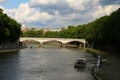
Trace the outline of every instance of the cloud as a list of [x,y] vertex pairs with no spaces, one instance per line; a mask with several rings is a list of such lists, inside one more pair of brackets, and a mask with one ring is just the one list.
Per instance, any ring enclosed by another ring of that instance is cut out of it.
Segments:
[[103,5],[111,5],[116,4],[120,4],[120,0],[100,0],[100,3]]
[[4,11],[8,14],[9,14],[9,16],[13,17],[15,19],[19,22],[24,24],[26,24],[24,23],[29,24],[37,22],[42,23],[52,18],[52,15],[50,15],[46,12],[40,12],[33,8],[29,8],[31,7],[27,4],[29,3],[23,3],[25,4],[21,4],[17,9],[8,9]]
[[120,7],[120,5],[113,5],[101,6],[99,5],[96,9],[96,10],[93,15],[94,18],[98,18],[105,15],[108,15]]
[[54,12],[56,10],[60,12],[61,14],[65,14],[73,12],[86,11],[92,8],[94,8],[92,7],[98,4],[98,1],[94,0],[46,0],[42,2],[42,0],[30,0],[29,5],[34,8],[38,8],[42,11],[47,11],[49,13]]
[[4,13],[7,13],[11,18],[15,18],[14,17],[16,13],[17,9],[4,9]]
[[35,6],[44,5],[48,5],[49,4],[50,5],[57,4],[55,3],[59,0],[30,0],[30,2],[29,2],[31,6]]
[[100,2],[100,0],[31,0],[27,3],[21,3],[18,8],[10,9],[4,9],[4,12],[8,14],[10,16],[18,21],[19,23],[29,25],[27,26],[42,27],[52,27],[56,28],[64,26],[72,25],[76,25],[83,24],[93,21],[95,19],[105,15],[108,15],[113,11],[119,8],[120,6],[120,5],[114,4],[109,5],[105,5],[103,6]]
[[71,13],[64,15],[60,16],[62,15],[54,16],[54,20],[51,22],[54,24],[50,24],[50,22],[48,26],[51,27],[55,27],[53,26],[60,27],[71,25],[76,25],[83,24],[87,22],[89,22],[89,21],[92,17],[92,16],[84,14],[78,13]]
[[81,11],[89,9],[91,7],[95,6],[98,2],[95,0],[66,0],[69,5],[69,7],[75,9],[76,10],[80,10]]
[[4,10],[4,7],[2,6],[0,6],[0,8]]
[[0,2],[4,2],[6,0],[0,0]]
[[[40,11],[45,11],[48,12],[48,13],[53,15],[56,10],[59,11],[60,14],[65,14],[68,13],[73,10],[72,9],[70,9],[67,3],[65,0],[45,0],[45,2],[43,0],[32,0],[29,2],[30,7],[32,7],[32,8],[38,8]],[[44,2],[44,4],[43,3]],[[45,3],[45,2],[47,2]],[[43,2],[42,1],[43,1]]]

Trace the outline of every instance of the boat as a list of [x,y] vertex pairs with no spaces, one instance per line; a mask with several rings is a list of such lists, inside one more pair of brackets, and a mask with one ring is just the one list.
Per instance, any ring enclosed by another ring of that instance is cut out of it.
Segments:
[[80,58],[76,60],[75,61],[74,68],[78,68],[77,69],[81,68],[85,68],[86,66],[86,58]]

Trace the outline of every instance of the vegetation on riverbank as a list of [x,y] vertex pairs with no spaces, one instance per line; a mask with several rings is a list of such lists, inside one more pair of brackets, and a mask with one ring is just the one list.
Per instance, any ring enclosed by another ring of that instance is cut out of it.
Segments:
[[96,49],[86,48],[86,51],[94,54],[97,56],[102,56],[106,54],[107,54],[107,52],[98,50]]

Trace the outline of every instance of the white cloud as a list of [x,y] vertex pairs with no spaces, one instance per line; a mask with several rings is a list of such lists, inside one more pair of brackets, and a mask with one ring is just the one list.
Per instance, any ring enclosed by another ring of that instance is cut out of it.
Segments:
[[0,8],[4,10],[4,7],[2,6],[0,6]]
[[8,9],[4,11],[8,14],[10,14],[8,15],[14,18],[19,22],[25,24],[26,23],[39,22],[43,22],[48,20],[52,18],[52,15],[50,15],[46,12],[40,12],[38,11],[34,8],[29,8],[31,7],[27,4],[29,3],[24,3],[26,4],[22,4],[16,9]]
[[4,2],[6,0],[0,0],[0,2]]
[[10,16],[15,19],[22,24],[27,24],[28,26],[32,26],[39,27],[37,26],[54,27],[60,27],[70,25],[77,25],[86,23],[91,21],[102,16],[107,15],[108,15],[119,7],[120,7],[120,5],[115,5],[117,4],[111,5],[106,5],[102,6],[99,2],[99,0],[30,0],[30,2],[26,3],[24,3],[20,4],[18,8],[10,9],[4,9],[5,12]]
[[14,18],[15,14],[17,10],[18,9],[4,9],[4,13],[7,13],[10,17]]
[[108,15],[120,7],[120,5],[109,5],[103,6],[99,5],[96,9],[93,15],[94,18],[98,18],[105,15]]

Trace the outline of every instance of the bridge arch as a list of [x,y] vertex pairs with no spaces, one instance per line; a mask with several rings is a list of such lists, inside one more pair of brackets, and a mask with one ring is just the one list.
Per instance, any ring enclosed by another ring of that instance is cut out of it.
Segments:
[[84,43],[80,41],[74,40],[72,41],[70,41],[65,44],[66,46],[70,45],[68,46],[79,47],[84,47]]
[[41,42],[37,40],[31,39],[24,39],[26,40],[22,40],[21,43],[23,45],[28,47],[32,47],[33,46],[28,46],[28,44],[33,44],[31,43],[39,44],[38,48],[39,47],[41,46]]
[[62,42],[58,40],[47,40],[49,41],[45,41],[42,43],[53,42],[58,42],[62,44]]
[[48,44],[52,45],[50,44],[55,45],[59,45],[61,48],[63,43],[61,41],[55,40],[48,40],[43,42],[43,47],[45,44],[50,45]]

